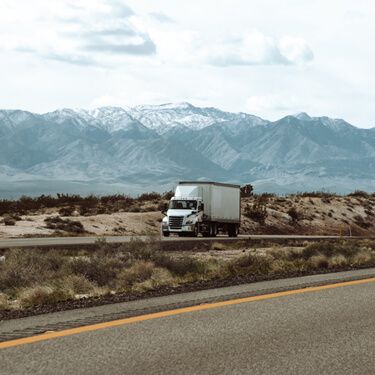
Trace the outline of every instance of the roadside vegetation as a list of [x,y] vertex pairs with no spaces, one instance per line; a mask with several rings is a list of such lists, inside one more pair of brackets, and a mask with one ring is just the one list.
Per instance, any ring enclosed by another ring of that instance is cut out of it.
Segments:
[[375,241],[346,241],[313,243],[300,247],[284,247],[276,246],[261,248],[244,248],[241,244],[227,245],[214,242],[209,251],[169,252],[161,251],[157,241],[151,239],[146,242],[135,240],[125,244],[115,245],[100,241],[94,247],[87,250],[68,249],[15,249],[4,251],[0,255],[0,319],[13,311],[28,310],[42,306],[52,306],[58,303],[71,303],[72,301],[134,295],[140,298],[142,294],[152,292],[164,294],[172,293],[177,288],[201,288],[244,282],[348,269],[375,266]]
[[34,197],[23,196],[16,200],[10,200],[4,199],[0,200],[0,216],[8,215],[12,216],[16,214],[21,215],[38,212],[51,208],[56,208],[61,216],[71,216],[75,213],[80,216],[110,213],[121,211],[128,212],[156,211],[160,209],[159,205],[161,201],[168,200],[174,194],[171,192],[166,192],[162,194],[154,192],[141,194],[137,198],[122,194],[109,195],[101,196],[91,195],[83,197],[79,195],[57,194],[57,196],[45,195]]

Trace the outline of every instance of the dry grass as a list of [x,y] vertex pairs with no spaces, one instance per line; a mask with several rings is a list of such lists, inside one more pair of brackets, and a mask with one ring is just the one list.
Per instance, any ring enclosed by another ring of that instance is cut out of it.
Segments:
[[0,293],[0,310],[5,310],[9,309],[9,305],[8,296],[6,294]]
[[375,241],[353,241],[323,242],[308,244],[301,248],[290,248],[276,247],[257,249],[239,249],[236,244],[223,246],[212,245],[217,250],[201,253],[167,253],[160,251],[158,243],[151,239],[147,242],[136,240],[121,245],[109,244],[100,240],[93,250],[68,250],[38,249],[9,250],[4,253],[5,260],[0,263],[0,310],[32,307],[38,305],[47,305],[71,299],[82,298],[110,293],[130,293],[156,289],[166,286],[171,287],[198,281],[242,278],[246,280],[256,277],[264,278],[285,276],[297,273],[307,273],[315,271],[353,267],[375,266]]
[[19,296],[20,305],[23,307],[29,307],[39,305],[45,305],[52,304],[70,299],[74,297],[70,290],[66,288],[60,288],[49,286],[36,286],[34,287],[26,288],[20,291]]
[[227,244],[226,244],[222,242],[213,242],[211,245],[211,250],[226,250],[228,248]]

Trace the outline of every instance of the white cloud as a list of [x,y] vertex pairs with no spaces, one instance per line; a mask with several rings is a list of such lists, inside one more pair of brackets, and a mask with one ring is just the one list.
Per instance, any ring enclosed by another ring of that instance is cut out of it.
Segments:
[[294,63],[300,63],[310,61],[314,58],[313,52],[305,40],[300,38],[285,36],[280,39],[279,44],[279,48],[280,52],[289,62]]
[[[4,36],[4,43],[0,43],[11,50],[31,54],[41,58],[79,65],[101,65],[115,56],[141,56],[154,55],[156,51],[156,46],[146,30],[142,30],[134,24],[133,20],[136,16],[132,9],[119,0],[95,0],[89,3],[84,0],[73,2],[59,2],[58,12],[47,7],[43,16],[39,18],[36,32],[29,31],[35,26],[26,15],[22,16],[13,13],[11,4],[9,14],[17,24],[19,19],[24,26],[19,32],[15,28],[11,38]],[[3,40],[0,33],[0,42]]]
[[261,95],[256,95],[248,97],[246,103],[246,108],[249,112],[265,117],[269,117],[270,112],[271,113],[278,117],[282,116],[296,112],[300,112],[305,109],[301,107],[301,102],[296,96],[285,93],[283,94]]
[[301,38],[293,37],[282,37],[279,41],[258,31],[246,32],[243,36],[238,37],[234,37],[225,41],[220,42],[216,45],[211,47],[207,53],[207,60],[214,65],[222,66],[243,65],[285,65],[301,63],[309,61],[313,59],[313,54],[311,49],[308,45],[306,41]]

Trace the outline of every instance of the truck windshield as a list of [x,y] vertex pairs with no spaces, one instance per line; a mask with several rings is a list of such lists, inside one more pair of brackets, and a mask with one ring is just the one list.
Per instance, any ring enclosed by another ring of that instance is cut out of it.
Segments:
[[187,209],[196,210],[197,206],[197,201],[195,200],[171,200],[170,202],[169,209]]

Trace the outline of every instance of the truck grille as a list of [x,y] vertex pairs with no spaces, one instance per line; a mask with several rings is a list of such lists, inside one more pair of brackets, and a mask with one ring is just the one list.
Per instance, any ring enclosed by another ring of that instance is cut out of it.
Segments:
[[170,216],[169,219],[169,227],[172,229],[181,229],[182,227],[183,220],[183,216]]

